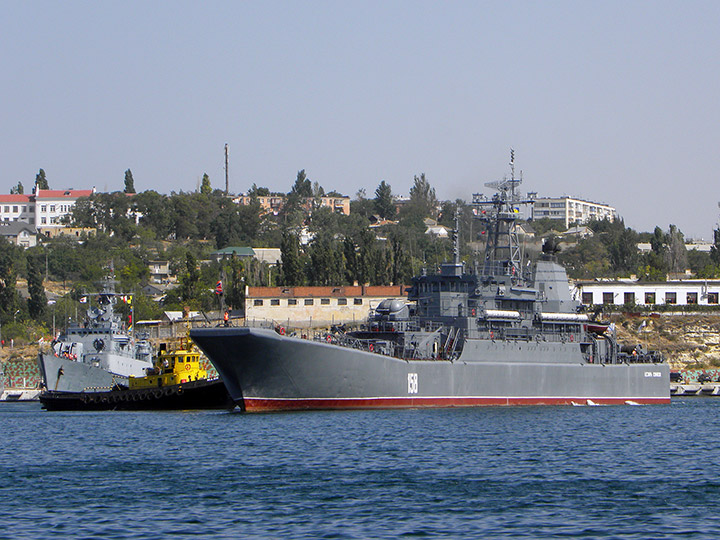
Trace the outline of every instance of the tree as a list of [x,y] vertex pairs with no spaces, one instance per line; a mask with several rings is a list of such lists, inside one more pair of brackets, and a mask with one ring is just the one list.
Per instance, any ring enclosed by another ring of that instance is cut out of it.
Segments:
[[12,318],[14,313],[18,306],[18,296],[16,288],[16,281],[17,275],[15,258],[18,248],[3,238],[0,238],[0,322],[6,321]]
[[426,178],[424,172],[419,176],[414,176],[414,185],[410,190],[410,200],[406,207],[406,212],[410,212],[418,214],[421,218],[432,217],[436,216],[438,203],[434,188],[431,187],[429,182]]
[[248,192],[248,196],[252,197],[269,196],[271,191],[266,187],[258,187],[254,182],[253,184]]
[[202,193],[208,195],[212,193],[212,188],[209,177],[206,172],[205,174],[204,172],[202,179],[200,191]]
[[125,176],[124,183],[125,181],[124,193],[129,193],[133,194],[137,192],[136,191],[134,185],[134,181],[132,173],[130,169],[125,170]]
[[227,271],[228,280],[225,293],[225,300],[228,306],[237,309],[242,309],[244,306],[245,294],[244,287],[245,283],[243,262],[239,258],[232,254]]
[[47,299],[43,285],[42,264],[38,257],[29,256],[27,262],[27,276],[29,297],[27,301],[28,305],[28,310],[31,318],[38,320],[44,315],[47,305]]
[[10,191],[10,194],[24,194],[24,187],[22,183],[23,182],[18,182],[17,186],[12,187]]
[[720,265],[720,228],[714,229],[714,243],[711,249],[710,255],[712,260],[716,265]]
[[672,273],[676,273],[683,272],[687,266],[687,251],[685,246],[684,235],[676,226],[671,224],[668,231],[667,236],[668,241],[667,258],[669,268]]
[[180,294],[183,301],[187,301],[196,298],[200,277],[200,273],[197,267],[197,261],[194,255],[189,250],[186,254],[185,263],[185,271],[181,277]]
[[38,189],[42,189],[46,190],[50,189],[46,176],[45,171],[41,168],[36,176],[35,183]]
[[375,196],[374,203],[377,214],[383,219],[392,220],[395,216],[396,211],[392,196],[391,186],[383,180],[375,191]]
[[313,197],[313,188],[311,180],[307,178],[304,168],[303,170],[298,171],[295,183],[293,186],[289,195],[295,194],[302,198],[308,198]]
[[281,247],[281,278],[284,285],[293,286],[302,285],[303,277],[302,266],[300,258],[299,241],[297,236],[290,232],[284,232]]
[[328,233],[318,234],[313,241],[309,248],[310,263],[307,267],[307,274],[309,283],[316,286],[325,285],[335,285],[343,283],[345,275],[345,262],[341,251]]

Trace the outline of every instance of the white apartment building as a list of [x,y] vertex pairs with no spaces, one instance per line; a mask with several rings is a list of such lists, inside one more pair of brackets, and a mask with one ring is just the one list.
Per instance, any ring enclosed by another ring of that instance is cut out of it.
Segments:
[[532,211],[533,219],[539,219],[546,218],[563,220],[566,228],[575,223],[583,224],[593,219],[601,220],[606,218],[613,222],[616,217],[617,213],[614,207],[607,205],[569,197],[549,198],[536,198]]
[[71,213],[78,198],[90,196],[95,192],[94,188],[90,190],[39,190],[29,195],[20,194],[0,195],[0,221],[19,221],[33,225],[38,229],[52,229],[62,227],[61,218]]
[[638,305],[645,306],[669,304],[674,305],[720,305],[720,280],[707,280],[693,279],[662,282],[658,283],[612,280],[576,281],[573,296],[585,305]]

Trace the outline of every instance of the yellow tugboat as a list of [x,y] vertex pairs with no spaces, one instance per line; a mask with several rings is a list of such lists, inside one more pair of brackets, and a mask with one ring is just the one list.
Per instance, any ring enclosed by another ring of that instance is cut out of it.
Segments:
[[235,406],[220,378],[209,379],[207,371],[202,366],[199,352],[195,350],[189,338],[184,338],[177,349],[168,350],[166,344],[161,344],[153,367],[147,369],[146,377],[129,377],[129,387],[119,387],[104,391],[74,392],[47,391],[39,396],[45,410],[171,410],[194,409],[231,409]]
[[200,354],[194,350],[191,343],[186,338],[181,342],[180,349],[167,352],[165,344],[160,344],[160,349],[154,368],[148,368],[146,377],[129,377],[129,389],[154,389],[183,384],[194,381],[204,380],[208,378],[207,372],[202,367],[200,360]]

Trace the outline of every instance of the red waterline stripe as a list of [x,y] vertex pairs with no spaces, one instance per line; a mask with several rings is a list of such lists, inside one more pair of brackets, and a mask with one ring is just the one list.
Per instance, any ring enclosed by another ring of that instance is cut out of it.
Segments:
[[612,398],[558,397],[478,397],[456,398],[360,398],[338,399],[331,398],[309,399],[284,399],[244,398],[244,409],[249,412],[293,410],[369,409],[376,408],[439,408],[485,406],[557,405],[585,405],[589,404],[606,405],[620,405],[629,402],[640,404],[670,404],[670,396],[658,398],[620,397]]

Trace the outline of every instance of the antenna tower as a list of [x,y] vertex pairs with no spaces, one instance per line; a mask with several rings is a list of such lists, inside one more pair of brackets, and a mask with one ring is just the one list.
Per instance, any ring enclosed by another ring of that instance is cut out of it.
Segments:
[[229,192],[229,154],[228,145],[226,142],[225,147],[225,195],[228,196]]

